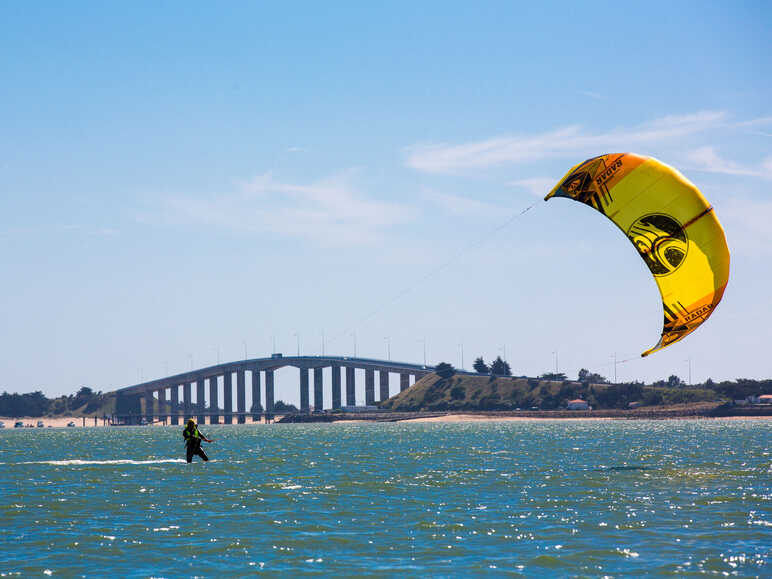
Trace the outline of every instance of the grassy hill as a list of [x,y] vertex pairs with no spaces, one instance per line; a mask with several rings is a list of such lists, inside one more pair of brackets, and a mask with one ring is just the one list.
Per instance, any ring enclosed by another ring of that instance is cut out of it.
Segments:
[[532,378],[496,377],[485,375],[455,375],[445,379],[435,374],[429,374],[416,382],[413,386],[380,404],[384,408],[396,411],[501,410],[527,409],[535,407],[544,410],[565,408],[568,400],[579,398],[588,401],[593,408],[627,408],[630,402],[639,402],[647,406],[678,404],[717,400],[717,394],[713,390],[697,388],[672,388],[649,386],[641,384],[591,384],[572,381],[551,381]]

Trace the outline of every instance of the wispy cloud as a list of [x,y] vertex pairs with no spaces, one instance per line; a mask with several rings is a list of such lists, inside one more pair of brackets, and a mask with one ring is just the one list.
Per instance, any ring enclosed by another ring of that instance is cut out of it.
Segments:
[[694,165],[693,169],[707,172],[731,175],[748,176],[772,179],[772,157],[768,157],[757,166],[747,166],[721,157],[713,146],[704,146],[689,152],[686,156],[687,160]]
[[605,96],[599,93],[593,91],[589,91],[585,90],[586,91],[580,91],[580,94],[596,100],[605,100],[606,98]]
[[522,179],[509,182],[510,185],[524,189],[533,195],[543,197],[557,184],[559,178],[543,177],[534,177],[532,178]]
[[471,198],[453,194],[429,191],[421,194],[423,198],[450,213],[456,215],[465,216],[476,215],[491,216],[502,208],[490,203]]
[[620,128],[605,132],[594,133],[577,126],[569,126],[533,135],[507,136],[453,145],[449,144],[418,145],[408,148],[406,163],[410,168],[433,173],[447,173],[568,156],[592,155],[600,151],[627,150],[681,138],[721,126],[727,115],[721,111],[704,111],[688,115],[668,116],[630,128]]
[[8,236],[25,235],[80,235],[95,237],[113,237],[120,234],[120,230],[112,227],[97,227],[72,224],[55,224],[51,225],[18,226],[0,230],[0,235]]
[[772,201],[760,201],[748,199],[734,199],[721,206],[718,215],[725,228],[729,245],[731,249],[740,248],[747,253],[761,255],[772,255],[772,229],[769,225],[772,221]]
[[238,183],[234,191],[205,197],[182,195],[168,195],[152,213],[144,215],[143,220],[181,225],[211,225],[228,230],[249,233],[267,233],[281,236],[303,238],[322,244],[332,246],[354,243],[372,243],[381,239],[390,227],[410,221],[414,212],[408,206],[370,198],[359,192],[353,183],[355,171],[349,171],[309,184],[296,184],[279,181],[270,173],[261,174],[250,180]]

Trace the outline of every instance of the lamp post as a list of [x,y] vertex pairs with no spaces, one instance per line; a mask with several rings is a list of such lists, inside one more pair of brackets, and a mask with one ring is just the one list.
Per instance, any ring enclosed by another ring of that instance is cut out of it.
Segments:
[[688,381],[686,385],[691,386],[692,381],[691,370],[691,357],[684,361],[688,363]]
[[390,350],[390,337],[386,336],[388,337],[384,337],[385,342],[386,340],[387,348],[387,360],[391,361]]
[[460,349],[460,369],[462,369],[463,371],[464,365],[464,354],[463,343],[459,343],[458,345]]
[[553,353],[555,360],[555,374],[558,374],[558,353],[557,351],[553,351]]
[[297,355],[299,358],[300,354],[300,337],[299,333],[296,332],[292,334],[295,336],[297,341]]
[[352,332],[350,335],[352,336],[353,340],[353,356],[356,357],[357,355],[357,343],[356,332]]
[[613,358],[614,376],[614,384],[617,384],[617,356],[616,352],[615,352],[612,357]]
[[244,360],[248,359],[247,346],[246,340],[242,340],[242,342],[244,349]]

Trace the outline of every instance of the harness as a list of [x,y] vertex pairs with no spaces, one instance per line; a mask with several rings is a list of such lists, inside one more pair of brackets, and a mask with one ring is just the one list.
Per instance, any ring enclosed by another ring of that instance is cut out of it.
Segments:
[[186,440],[194,440],[202,438],[198,431],[197,427],[194,426],[192,430],[186,427],[183,432],[183,436]]

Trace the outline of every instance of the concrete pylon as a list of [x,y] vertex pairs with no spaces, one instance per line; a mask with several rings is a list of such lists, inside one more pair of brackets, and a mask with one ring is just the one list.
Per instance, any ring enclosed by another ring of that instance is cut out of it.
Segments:
[[233,403],[232,380],[232,371],[227,371],[224,375],[224,384],[223,395],[224,424],[232,424],[233,414]]
[[184,416],[186,421],[192,417],[192,406],[191,402],[192,392],[191,385],[190,381],[183,384],[183,398]]
[[374,405],[375,400],[374,397],[374,370],[370,369],[365,369],[365,401],[366,405],[370,406]]
[[315,410],[323,410],[323,368],[314,368],[314,406]]
[[204,378],[198,378],[196,384],[197,401],[196,405],[198,410],[198,414],[197,419],[199,424],[204,424],[205,420],[204,412],[205,404],[205,385]]
[[309,372],[308,368],[300,368],[300,408],[301,412],[309,412]]
[[179,386],[180,385],[176,384],[171,387],[171,418],[170,423],[173,425],[179,425]]
[[410,375],[406,373],[401,373],[400,376],[400,393],[408,388],[409,388],[409,377]]
[[380,369],[379,375],[380,373],[380,401],[388,400],[389,396],[389,372]]
[[[252,383],[252,404],[253,408],[258,405],[262,406],[261,395],[261,381],[260,370],[256,369],[251,371]],[[255,414],[253,414],[253,422],[255,418]]]
[[219,407],[218,384],[218,376],[213,376],[209,378],[209,384],[210,394],[209,398],[210,404],[210,410],[213,414],[210,415],[210,424],[219,424]]
[[145,392],[145,414],[147,422],[152,422],[154,414],[154,398],[152,389]]
[[245,370],[237,370],[237,413],[238,411],[237,422],[240,424],[244,424],[246,420],[246,416],[245,379]]
[[265,395],[265,399],[266,405],[265,412],[272,413],[274,409],[274,370],[265,370],[265,381],[266,383],[265,388],[266,390]]
[[[159,394],[159,405],[162,411],[165,418],[170,418],[171,412],[171,393],[167,386]],[[161,405],[161,400],[163,402]]]
[[341,408],[341,366],[334,364],[331,366],[332,372],[332,408],[333,410]]
[[346,405],[351,406],[356,406],[355,383],[355,368],[346,366]]

